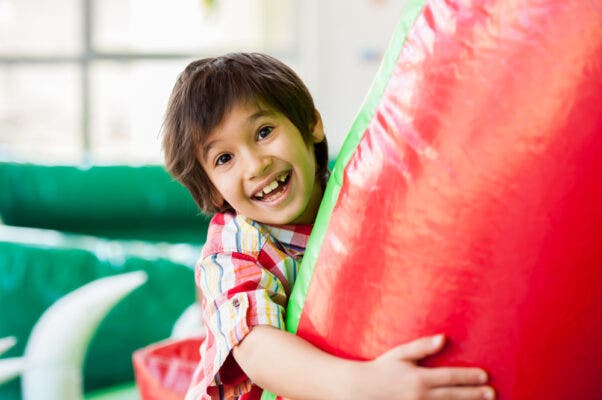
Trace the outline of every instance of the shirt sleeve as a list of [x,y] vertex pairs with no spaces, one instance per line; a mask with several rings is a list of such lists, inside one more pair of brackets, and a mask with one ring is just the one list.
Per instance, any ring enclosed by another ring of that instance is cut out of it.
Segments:
[[240,343],[255,325],[266,325],[285,330],[284,317],[287,295],[281,281],[265,266],[260,265],[253,257],[240,253],[231,252],[211,255],[198,262],[196,270],[196,281],[201,293],[203,312],[203,319],[207,329],[207,337],[201,348],[201,370],[198,378],[199,384],[194,388],[196,392],[217,393],[217,398],[229,398],[241,395],[251,389],[251,383],[231,355],[232,348]]

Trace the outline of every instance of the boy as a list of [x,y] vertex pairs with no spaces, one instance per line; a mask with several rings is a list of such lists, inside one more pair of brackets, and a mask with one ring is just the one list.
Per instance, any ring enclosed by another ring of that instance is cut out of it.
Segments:
[[492,399],[495,393],[486,384],[487,374],[478,368],[421,368],[417,361],[440,350],[445,342],[442,335],[420,339],[393,349],[373,361],[360,362],[341,359],[323,352],[304,340],[284,331],[284,311],[323,193],[327,177],[327,144],[320,116],[306,87],[291,69],[267,55],[236,53],[192,62],[180,75],[171,95],[165,121],[163,141],[167,170],[188,188],[201,210],[216,214],[210,224],[207,240],[196,268],[195,279],[202,295],[203,318],[208,334],[201,347],[201,358],[186,399],[258,399],[263,388],[289,398],[302,399]]

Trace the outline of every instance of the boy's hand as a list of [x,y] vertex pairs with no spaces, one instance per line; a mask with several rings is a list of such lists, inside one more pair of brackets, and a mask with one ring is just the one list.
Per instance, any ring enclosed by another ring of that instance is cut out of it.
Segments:
[[359,364],[359,370],[355,371],[358,387],[351,389],[356,393],[350,393],[352,398],[373,399],[427,400],[490,400],[495,398],[495,391],[490,387],[485,385],[487,381],[487,374],[482,369],[457,367],[425,368],[417,365],[417,361],[440,351],[445,341],[443,334],[431,337],[425,337],[394,348],[372,361]]
[[478,368],[427,368],[416,365],[418,361],[441,350],[445,340],[442,335],[419,339],[394,348],[372,361],[354,361],[336,357],[317,348],[302,338],[269,326],[255,326],[240,344],[233,351],[234,358],[253,382],[259,386],[287,398],[302,400],[371,400],[375,399],[398,400],[486,400],[495,398],[493,389],[485,385],[487,378],[486,372]]

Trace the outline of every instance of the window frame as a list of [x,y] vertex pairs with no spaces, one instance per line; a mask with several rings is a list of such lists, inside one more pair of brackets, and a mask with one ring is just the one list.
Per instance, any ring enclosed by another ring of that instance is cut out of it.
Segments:
[[[98,0],[81,0],[81,21],[82,43],[81,50],[74,55],[55,55],[28,53],[30,54],[0,54],[0,67],[8,66],[35,65],[57,65],[66,64],[77,67],[80,72],[80,81],[78,85],[81,93],[76,97],[80,100],[81,112],[79,116],[79,132],[84,163],[94,162],[92,154],[91,119],[92,102],[94,97],[91,73],[92,64],[101,61],[108,61],[126,64],[139,61],[155,61],[188,60],[210,55],[199,52],[166,52],[132,51],[103,51],[95,48],[93,40],[94,24],[94,7]],[[296,42],[292,49],[285,50],[283,54],[273,54],[278,57],[291,57],[297,54]]]

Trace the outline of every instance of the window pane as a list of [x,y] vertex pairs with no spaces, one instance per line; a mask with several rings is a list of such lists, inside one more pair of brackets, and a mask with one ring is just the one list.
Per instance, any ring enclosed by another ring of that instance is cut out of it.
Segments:
[[[102,51],[121,51],[188,52],[192,53],[241,50],[246,49],[263,50],[279,50],[284,46],[291,46],[294,32],[293,15],[293,0],[228,0],[215,2],[215,6],[208,8],[202,0],[103,0],[95,3],[95,28],[94,35],[96,48]],[[277,45],[276,49],[265,46]]]
[[188,60],[181,61],[118,63],[114,62],[100,62],[93,65],[91,74],[92,84],[91,153],[94,160],[104,163],[114,162],[119,163],[162,163],[160,140],[160,129],[170,93],[178,75],[187,64]]
[[4,157],[46,162],[76,162],[81,160],[82,156],[79,113],[80,74],[76,66],[10,66],[0,67],[0,155]]
[[15,55],[33,53],[37,55],[46,54],[73,54],[82,50],[81,13],[81,0],[55,0],[51,1],[29,0],[0,0],[0,55],[10,54]]

